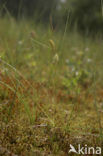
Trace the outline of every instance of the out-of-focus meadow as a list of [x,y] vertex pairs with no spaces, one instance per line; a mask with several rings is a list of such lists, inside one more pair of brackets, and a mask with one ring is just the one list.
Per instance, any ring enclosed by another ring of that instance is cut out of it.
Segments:
[[[12,15],[12,13],[6,5],[2,6],[2,12],[0,20],[0,155],[5,156],[3,155],[33,156],[41,155],[50,156],[67,156],[71,144],[77,147],[78,144],[91,146],[94,147],[98,146],[103,147],[103,81],[103,44],[101,24],[102,22],[102,4],[101,2],[100,16],[96,16],[99,20],[98,24],[91,28],[90,25],[81,28],[82,24],[78,25],[75,22],[72,30],[69,21],[72,11],[67,13],[64,18],[63,12],[66,1],[62,7],[62,16],[59,14],[60,19],[64,19],[65,23],[59,26],[60,23],[53,22],[51,14],[46,22],[44,16],[42,17],[43,21],[38,20],[37,15],[29,18],[31,11],[25,19],[20,13],[21,18],[18,19],[16,13]],[[93,17],[85,16],[88,21]],[[83,6],[87,5],[86,1]],[[82,4],[78,2],[77,5]],[[60,11],[60,6],[58,6],[58,7]]]

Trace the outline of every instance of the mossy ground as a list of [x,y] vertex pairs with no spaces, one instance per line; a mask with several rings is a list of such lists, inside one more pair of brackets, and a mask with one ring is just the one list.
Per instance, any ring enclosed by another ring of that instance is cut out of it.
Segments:
[[74,155],[72,154],[68,154],[70,144],[74,145],[76,148],[78,144],[92,146],[94,147],[99,146],[103,148],[103,130],[102,132],[103,124],[103,84],[102,80],[103,76],[102,64],[103,58],[103,40],[99,37],[92,39],[78,35],[76,32],[68,33],[63,36],[63,32],[52,31],[50,27],[45,28],[41,25],[37,25],[30,21],[20,21],[16,22],[13,18],[9,19],[5,18],[0,20],[0,53],[1,57],[0,62],[0,155],[8,155],[12,154],[24,156],[33,156],[42,155],[49,156],[47,155],[59,156]]

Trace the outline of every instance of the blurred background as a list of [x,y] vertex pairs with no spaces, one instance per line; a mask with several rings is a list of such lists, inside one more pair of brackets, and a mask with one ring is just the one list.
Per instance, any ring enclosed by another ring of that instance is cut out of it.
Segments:
[[46,24],[51,24],[52,28],[55,29],[62,29],[66,24],[68,21],[68,30],[73,30],[75,29],[82,33],[84,33],[88,35],[93,34],[102,33],[103,31],[103,13],[102,0],[0,0],[0,10],[1,16],[4,16],[8,14],[11,16],[15,17],[18,20],[25,18],[28,18],[33,20],[36,22],[40,22]]

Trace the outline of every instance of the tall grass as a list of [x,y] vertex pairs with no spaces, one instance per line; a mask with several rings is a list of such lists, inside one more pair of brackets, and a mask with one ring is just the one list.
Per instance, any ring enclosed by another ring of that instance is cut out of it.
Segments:
[[103,108],[102,103],[103,85],[101,81],[103,77],[102,66],[102,57],[103,59],[102,50],[102,41],[98,39],[93,40],[89,38],[79,35],[78,32],[74,33],[67,33],[67,25],[69,22],[69,16],[68,14],[65,31],[61,32],[52,31],[48,25],[45,29],[42,25],[38,25],[30,21],[23,20],[18,22],[13,19],[5,17],[0,19],[0,32],[1,36],[0,41],[0,53],[1,57],[0,62],[1,67],[0,72],[1,73],[0,80],[0,113],[1,117],[0,119],[1,131],[0,129],[1,134],[0,138],[2,141],[2,146],[19,155],[23,153],[25,156],[25,153],[29,155],[36,151],[35,149],[41,153],[47,154],[51,153],[59,156],[62,152],[64,155],[68,154],[69,144],[74,144],[77,146],[79,140],[83,144],[88,144],[92,146],[101,146],[103,141],[102,134],[102,110]]

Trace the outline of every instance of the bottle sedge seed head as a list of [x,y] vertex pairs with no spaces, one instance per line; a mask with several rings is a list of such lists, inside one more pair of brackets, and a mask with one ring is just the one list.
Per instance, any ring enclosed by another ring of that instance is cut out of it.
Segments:
[[56,48],[54,41],[51,39],[50,38],[49,42],[52,49],[53,50],[57,49]]

